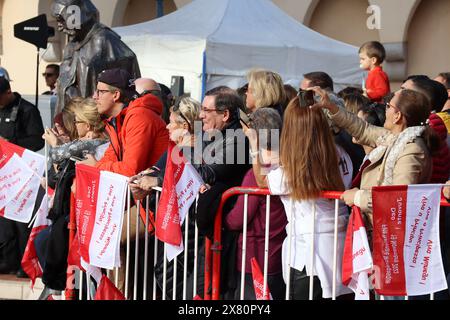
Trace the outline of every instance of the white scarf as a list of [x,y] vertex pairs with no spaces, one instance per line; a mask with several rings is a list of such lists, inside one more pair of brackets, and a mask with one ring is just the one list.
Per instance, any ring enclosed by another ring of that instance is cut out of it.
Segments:
[[416,138],[421,136],[425,129],[425,126],[413,126],[415,127],[410,127],[401,132],[398,136],[393,136],[391,135],[383,137],[383,142],[375,149],[370,153],[370,158],[373,159],[377,158],[383,153],[387,150],[388,146],[392,144],[392,147],[389,153],[388,153],[384,169],[384,177],[382,185],[392,185],[393,181],[393,175],[394,167],[400,154],[404,149],[407,143],[413,142]]

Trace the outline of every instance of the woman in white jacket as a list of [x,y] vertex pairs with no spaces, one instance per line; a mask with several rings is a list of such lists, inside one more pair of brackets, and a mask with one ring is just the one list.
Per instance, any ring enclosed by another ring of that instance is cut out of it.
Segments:
[[[286,228],[288,235],[283,244],[282,256],[283,264],[283,276],[290,292],[289,299],[305,300],[309,298],[309,290],[310,276],[314,274],[313,283],[313,299],[331,298],[333,285],[334,232],[335,200],[320,199],[322,191],[344,191],[344,185],[342,175],[339,166],[339,150],[336,146],[329,126],[324,113],[320,110],[312,110],[307,107],[300,107],[299,98],[295,98],[290,103],[285,111],[280,150],[280,166],[269,172],[266,177],[262,176],[259,161],[254,161],[254,172],[260,187],[268,187],[273,195],[279,195],[284,205],[288,220],[288,224]],[[338,235],[336,281],[336,296],[352,292],[342,284],[341,277],[342,258],[348,215],[348,209],[341,202],[338,209]],[[313,234],[314,232],[314,266],[312,272],[310,262]],[[253,151],[255,146],[248,133]],[[290,241],[288,234],[292,229]]]

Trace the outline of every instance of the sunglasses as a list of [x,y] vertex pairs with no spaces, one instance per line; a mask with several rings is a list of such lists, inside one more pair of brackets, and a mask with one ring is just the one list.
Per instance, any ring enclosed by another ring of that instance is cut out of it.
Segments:
[[42,76],[47,77],[51,77],[55,75],[56,74],[50,73],[43,73]]

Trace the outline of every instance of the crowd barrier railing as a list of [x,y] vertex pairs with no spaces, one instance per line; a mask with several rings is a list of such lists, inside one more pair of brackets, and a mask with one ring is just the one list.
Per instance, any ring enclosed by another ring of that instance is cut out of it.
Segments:
[[[122,234],[126,233],[126,240],[122,242],[121,250],[124,257],[122,267],[107,271],[107,276],[122,292],[125,298],[131,300],[163,300],[180,298],[184,300],[202,295],[198,293],[199,286],[198,282],[200,268],[204,268],[206,274],[211,268],[206,260],[202,266],[198,260],[201,246],[199,233],[196,225],[193,232],[189,229],[191,216],[187,213],[184,225],[184,251],[169,264],[166,258],[167,254],[166,246],[157,240],[154,233],[150,234],[149,229],[149,223],[144,223],[139,210],[131,210],[132,196],[128,189],[125,211],[123,218]],[[94,287],[89,277],[86,277],[85,273],[77,270],[77,279],[73,281],[75,272],[73,266],[68,266],[68,283],[65,293],[66,300],[72,300],[76,298],[74,289],[78,289],[78,300],[93,300],[95,292]],[[74,240],[76,232],[75,199],[72,193],[70,221],[68,225],[69,231],[69,248]],[[155,270],[158,263],[158,252],[162,247],[164,246],[162,268],[162,286],[158,285]],[[154,214],[156,219],[161,188],[154,188],[155,200]],[[150,221],[149,216],[151,211],[149,207],[150,195],[145,200],[145,221]],[[143,261],[140,256],[142,233],[144,238]],[[183,271],[180,275],[176,264],[183,260]],[[132,219],[135,219],[135,235],[131,235]],[[167,286],[167,279],[170,275],[172,279],[172,288]],[[172,264],[173,273],[168,275],[168,266]],[[204,245],[206,257],[208,254],[208,245]],[[194,245],[193,256],[188,256],[192,251],[190,245]],[[142,201],[136,201],[135,205],[138,209]],[[189,273],[188,264],[193,264],[193,268]],[[182,293],[178,292],[177,285],[181,287]],[[171,297],[167,296],[170,288],[172,292]],[[153,240],[153,249],[150,253],[150,247]],[[144,232],[140,231],[143,224]],[[134,249],[130,248],[133,241]],[[134,251],[134,262],[132,255]],[[153,270],[153,274],[148,273]],[[85,285],[89,286],[83,289]],[[147,280],[152,277],[151,281]]]
[[[242,252],[240,299],[244,299],[244,284],[246,259],[247,223],[248,196],[260,196],[266,198],[266,219],[263,275],[264,279],[263,293],[267,287],[269,246],[270,214],[270,200],[272,196],[268,189],[235,187],[223,193],[216,215],[214,225],[214,237],[212,241],[205,237],[204,265],[199,265],[199,232],[196,226],[193,236],[189,232],[189,215],[186,215],[184,241],[184,252],[171,262],[173,266],[172,280],[172,299],[177,299],[177,277],[182,277],[182,299],[186,300],[188,296],[188,259],[192,259],[188,254],[190,236],[194,237],[194,246],[193,269],[190,273],[192,282],[192,299],[198,295],[198,274],[201,267],[204,271],[204,285],[203,300],[221,300],[220,276],[222,245],[222,232],[223,210],[226,203],[232,197],[244,195],[243,241]],[[167,294],[168,263],[166,257],[167,253],[164,245],[162,287],[158,286],[154,270],[158,263],[159,242],[154,235],[149,233],[149,224],[144,222],[144,251],[143,272],[139,268],[140,227],[142,222],[139,210],[135,210],[135,214],[132,218],[131,205],[131,193],[128,189],[126,209],[123,226],[126,230],[126,240],[124,245],[125,257],[123,268],[107,272],[108,277],[119,287],[119,277],[123,277],[123,293],[126,299],[135,300],[154,300],[171,298]],[[335,205],[333,254],[332,299],[336,299],[338,251],[338,218],[341,192],[331,192],[322,193],[322,198],[334,200]],[[95,290],[88,276],[83,282],[85,275],[79,271],[77,281],[78,299],[93,299]],[[74,239],[76,231],[75,200],[72,194],[71,199],[70,221],[68,225],[69,231],[69,247]],[[131,245],[131,219],[135,219],[135,223],[133,279],[130,279]],[[314,261],[315,245],[314,240],[311,244],[309,260],[309,270],[314,270]],[[75,299],[75,291],[73,286],[69,285],[64,293],[67,300]],[[155,213],[157,212],[161,188],[154,188],[155,196]],[[149,221],[150,209],[149,210],[150,196],[146,198],[145,221]],[[288,256],[290,257],[292,227],[293,222],[288,229]],[[177,263],[183,258],[184,266],[182,275],[177,274]],[[309,300],[313,299],[313,275],[311,274],[309,279],[310,283]],[[139,274],[143,273],[143,280],[141,284],[141,289],[138,294]],[[68,278],[74,278],[74,270],[68,266]],[[153,237],[154,243],[153,252],[149,255],[150,241]],[[286,301],[290,296],[290,289],[289,284],[286,288]],[[147,282],[148,277],[152,277],[150,294]],[[316,226],[314,222],[311,227],[313,238]],[[290,283],[290,272],[288,272],[286,284]],[[448,202],[442,201],[441,206],[450,206]],[[316,212],[314,204],[313,209],[314,221]],[[294,202],[290,200],[291,212]],[[153,268],[149,268],[149,263],[153,263]],[[150,270],[153,270],[153,275],[148,275]],[[83,290],[83,284],[89,286]],[[135,204],[140,207],[140,200]],[[293,221],[291,216],[289,221]],[[88,292],[83,295],[84,291]]]
[[[247,205],[249,196],[266,196],[266,216],[264,261],[263,272],[264,281],[263,286],[263,292],[266,292],[267,284],[268,252],[269,245],[270,211],[270,198],[272,195],[268,189],[236,187],[226,191],[222,196],[220,204],[216,214],[213,244],[210,243],[212,255],[212,280],[206,277],[205,282],[212,282],[212,300],[221,300],[221,286],[220,279],[221,267],[222,233],[223,210],[226,203],[230,198],[243,195],[244,199],[243,231],[242,257],[240,289],[240,299],[244,300],[244,285],[246,257],[247,225]],[[338,221],[340,198],[343,192],[328,191],[323,193],[321,198],[335,201],[334,231],[333,252],[332,299],[336,300],[337,277],[338,265]],[[290,211],[291,213],[289,226],[287,231],[288,243],[288,267],[290,270],[291,264],[291,246],[293,219],[292,215],[294,203],[291,199],[290,204]],[[314,270],[315,241],[311,241],[310,254],[308,258],[309,270]],[[316,221],[316,204],[314,201],[313,212],[313,222],[311,227],[312,239],[315,239]],[[309,281],[309,300],[313,299],[314,288],[313,283],[314,275],[311,273]],[[286,300],[290,299],[290,286],[286,285]],[[449,207],[450,205],[447,201],[441,200],[441,207]],[[287,277],[286,284],[290,284],[290,272],[287,272]],[[429,296],[433,300],[433,294]]]

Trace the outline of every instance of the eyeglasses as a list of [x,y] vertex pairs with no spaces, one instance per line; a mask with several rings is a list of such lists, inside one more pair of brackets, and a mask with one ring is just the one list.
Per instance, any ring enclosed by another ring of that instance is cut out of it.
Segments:
[[392,108],[399,112],[400,112],[399,108],[393,105],[388,102],[387,101],[386,106],[387,109]]
[[73,122],[74,124],[78,124],[85,123],[85,121],[75,120]]
[[54,73],[43,73],[42,76],[47,77],[51,77],[55,75]]
[[108,92],[112,92],[113,91],[107,90],[96,89],[95,92],[96,95],[99,96],[103,94]]
[[201,110],[199,111],[207,113],[217,111],[215,112],[220,112],[219,110],[215,109],[213,109],[201,108]]

